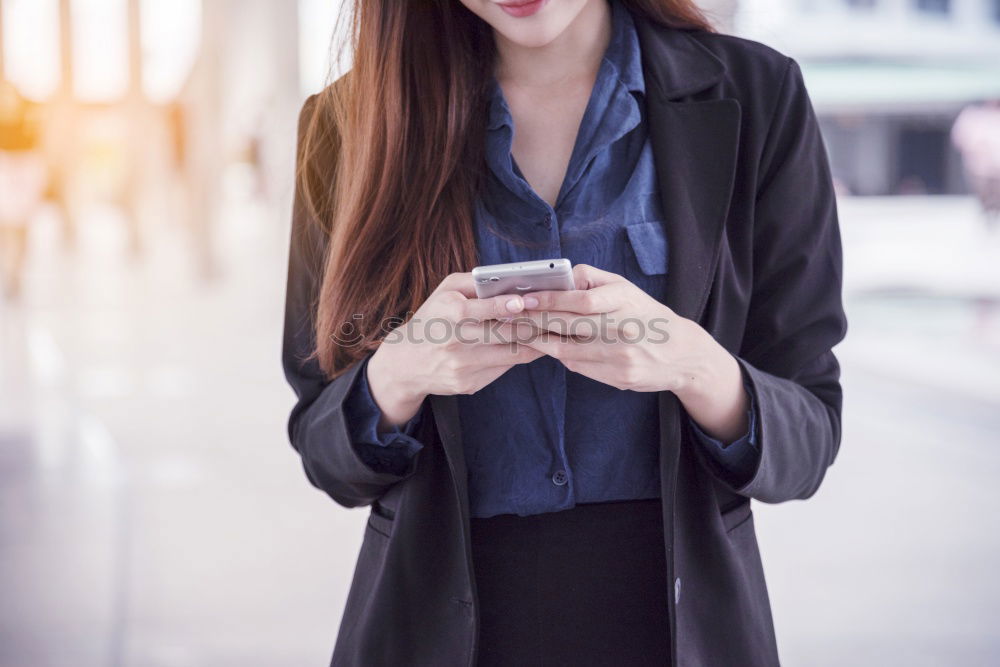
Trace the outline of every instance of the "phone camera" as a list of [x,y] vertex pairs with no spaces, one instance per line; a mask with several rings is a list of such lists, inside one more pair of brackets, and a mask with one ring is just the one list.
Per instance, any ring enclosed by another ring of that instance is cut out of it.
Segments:
[[550,269],[554,269],[555,264],[550,262],[549,267]]

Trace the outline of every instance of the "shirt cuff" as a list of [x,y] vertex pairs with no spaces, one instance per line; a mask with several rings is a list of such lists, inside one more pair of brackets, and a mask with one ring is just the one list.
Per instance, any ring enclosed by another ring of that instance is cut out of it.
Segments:
[[370,356],[362,362],[363,366],[357,374],[354,384],[345,399],[344,409],[352,441],[358,454],[367,465],[377,471],[402,474],[410,467],[412,460],[424,445],[414,437],[421,422],[424,410],[423,406],[403,427],[395,426],[391,430],[380,433],[378,427],[383,414],[371,394],[367,378],[367,366]]
[[689,418],[689,422],[694,432],[703,445],[706,452],[720,468],[722,473],[732,482],[737,484],[750,478],[753,474],[760,454],[757,437],[757,418],[756,399],[751,385],[743,383],[749,400],[747,432],[740,438],[728,444],[722,442],[706,434],[693,419]]

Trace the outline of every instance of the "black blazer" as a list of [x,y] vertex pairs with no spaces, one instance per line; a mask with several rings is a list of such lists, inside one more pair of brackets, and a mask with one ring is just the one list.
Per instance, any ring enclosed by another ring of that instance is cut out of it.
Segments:
[[[846,333],[841,297],[841,248],[834,192],[823,143],[797,62],[761,44],[730,36],[668,29],[636,16],[647,84],[647,107],[670,248],[667,304],[680,315],[697,321],[738,359],[756,390],[761,459],[752,480],[738,489],[728,485],[693,438],[678,400],[669,391],[660,394],[662,492],[673,652],[675,665],[776,665],[778,659],[768,599],[749,499],[772,503],[812,496],[835,457],[840,443],[841,395],[838,364],[831,349]],[[477,601],[470,554],[467,480],[454,397],[431,396],[432,415],[420,436],[426,445],[405,474],[374,473],[358,457],[349,438],[342,405],[359,366],[326,384],[315,363],[302,361],[313,345],[309,311],[318,287],[325,237],[305,212],[299,194],[295,204],[288,280],[283,359],[286,376],[299,398],[289,421],[289,435],[311,482],[345,507],[372,506],[333,657],[333,665],[474,665],[477,645]],[[308,101],[302,119],[312,112]]]

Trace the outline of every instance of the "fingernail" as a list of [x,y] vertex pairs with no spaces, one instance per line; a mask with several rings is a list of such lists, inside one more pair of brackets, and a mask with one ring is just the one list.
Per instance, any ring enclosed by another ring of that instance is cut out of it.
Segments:
[[529,296],[524,298],[524,303],[526,308],[530,309],[538,307],[540,301],[535,297]]
[[507,309],[511,312],[519,312],[522,306],[520,298],[515,297],[507,301],[506,304]]

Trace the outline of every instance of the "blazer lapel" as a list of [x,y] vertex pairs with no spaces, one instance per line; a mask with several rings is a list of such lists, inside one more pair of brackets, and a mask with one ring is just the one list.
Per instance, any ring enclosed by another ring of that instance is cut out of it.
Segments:
[[722,62],[686,32],[660,26],[636,16],[636,24],[642,48],[647,93],[646,100],[650,133],[669,247],[669,277],[665,301],[679,316],[698,321],[702,315],[716,266],[734,181],[740,126],[740,106],[734,98],[693,101],[688,97],[717,83],[726,71]]
[[463,514],[467,513],[469,506],[468,496],[467,469],[461,436],[457,396],[449,395],[431,395],[429,398],[434,419],[444,452],[453,478]]
[[[717,264],[735,176],[741,113],[737,100],[728,98],[694,100],[690,97],[717,84],[725,74],[725,65],[686,31],[662,27],[636,15],[636,24],[642,48],[648,119],[669,248],[669,267],[665,301],[678,315],[698,322],[702,317]],[[661,491],[669,587],[674,591],[668,604],[676,662],[676,604],[681,582],[674,560],[674,534],[677,486],[684,411],[675,393],[664,391],[659,393]]]

